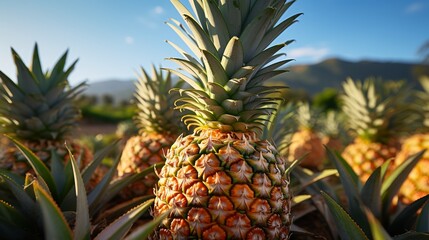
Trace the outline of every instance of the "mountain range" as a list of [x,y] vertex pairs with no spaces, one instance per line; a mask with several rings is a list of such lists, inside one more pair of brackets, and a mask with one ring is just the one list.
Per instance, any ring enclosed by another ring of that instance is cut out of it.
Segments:
[[307,65],[296,65],[286,68],[290,71],[277,77],[276,76],[275,81],[283,82],[292,89],[301,89],[312,95],[321,91],[326,88],[333,88],[337,89],[341,88],[341,84],[349,77],[355,80],[364,80],[365,78],[372,77],[395,81],[398,80],[405,80],[413,87],[420,88],[418,81],[420,75],[426,74],[429,75],[429,65],[416,63],[392,62],[386,62],[365,60],[353,62],[337,58],[330,58],[315,64]]
[[[419,88],[418,79],[420,75],[425,74],[429,75],[429,65],[414,63],[387,61],[382,62],[370,60],[355,61],[349,61],[337,58],[330,58],[314,64],[291,65],[287,68],[288,72],[273,78],[272,82],[280,82],[285,84],[293,90],[306,91],[309,95],[313,95],[327,88],[334,88],[339,89],[343,81],[349,77],[356,79],[362,80],[368,77],[374,77],[381,78],[385,80],[405,80],[414,87]],[[105,95],[109,95],[114,98],[116,102],[127,101],[133,97],[135,86],[135,79],[120,80],[116,79],[108,79],[106,80],[90,83],[84,93],[86,95],[99,97]]]

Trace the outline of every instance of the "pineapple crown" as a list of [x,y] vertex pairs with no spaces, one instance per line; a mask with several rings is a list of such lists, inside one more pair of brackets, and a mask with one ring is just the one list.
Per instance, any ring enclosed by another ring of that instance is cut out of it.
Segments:
[[411,109],[405,104],[408,97],[409,89],[404,82],[394,82],[384,81],[378,78],[368,78],[363,81],[355,81],[349,78],[343,83],[343,88],[344,92],[342,96],[343,104],[343,111],[347,118],[346,120],[349,128],[355,132],[359,138],[372,142],[378,142],[385,143],[392,137],[407,133],[413,125],[410,113]]
[[321,132],[326,136],[333,137],[340,137],[341,135],[345,135],[342,122],[343,122],[344,115],[340,112],[330,110],[323,115],[321,119],[322,120],[323,128],[321,128]]
[[419,79],[419,80],[423,90],[416,93],[415,105],[416,111],[419,114],[416,114],[416,121],[422,126],[419,126],[420,130],[427,132],[429,131],[429,103],[428,105],[429,99],[429,78],[428,76],[424,76]]
[[0,106],[1,132],[22,140],[37,140],[41,139],[52,140],[63,140],[74,128],[77,120],[80,115],[79,109],[72,105],[73,99],[83,90],[84,82],[72,88],[69,86],[67,78],[73,70],[77,60],[68,68],[64,71],[67,55],[67,50],[55,65],[52,71],[43,72],[39,56],[37,44],[35,44],[33,55],[31,68],[28,68],[23,62],[20,56],[11,48],[12,54],[17,70],[17,83],[13,82],[10,78],[0,71],[1,86],[0,91],[1,95],[0,100]]
[[279,68],[291,60],[275,61],[284,55],[278,52],[293,41],[291,40],[271,46],[270,45],[281,33],[294,23],[300,14],[296,14],[283,20],[280,19],[295,1],[277,0],[258,1],[254,0],[231,1],[219,0],[207,0],[189,1],[192,8],[193,14],[178,0],[171,0],[186,24],[186,27],[176,20],[167,23],[186,44],[192,53],[188,53],[173,43],[168,41],[184,58],[168,58],[182,67],[178,70],[168,69],[190,85],[191,89],[179,90],[182,96],[176,101],[177,109],[182,110],[188,110],[194,114],[184,114],[183,121],[189,127],[196,127],[195,132],[205,128],[218,129],[222,131],[229,131],[262,133],[264,126],[282,100],[279,86],[265,86],[264,82],[287,71]]
[[318,120],[318,116],[320,115],[320,111],[315,108],[311,106],[309,102],[305,102],[301,101],[297,103],[296,104],[296,112],[295,119],[300,129],[314,130],[317,128]]
[[173,87],[171,72],[167,72],[165,76],[160,68],[157,72],[156,66],[152,65],[152,76],[149,75],[145,69],[141,66],[141,73],[138,77],[138,81],[136,83],[136,89],[135,96],[137,100],[138,113],[135,117],[135,121],[137,126],[141,132],[152,133],[152,132],[161,133],[167,133],[165,132],[174,133],[179,131],[180,121],[180,117],[176,110],[174,112],[174,102],[177,98],[177,92],[168,93],[173,88],[181,88],[185,82],[178,80]]

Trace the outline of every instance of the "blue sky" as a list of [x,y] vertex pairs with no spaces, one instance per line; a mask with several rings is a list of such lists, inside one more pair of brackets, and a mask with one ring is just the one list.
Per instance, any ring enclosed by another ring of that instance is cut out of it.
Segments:
[[[134,78],[141,65],[147,69],[152,64],[175,67],[164,58],[179,55],[164,40],[170,40],[182,46],[182,42],[164,22],[171,18],[180,19],[169,0],[75,0],[71,1],[59,0],[5,0],[0,3],[0,69],[13,79],[17,79],[10,50],[11,46],[19,53],[26,63],[30,62],[33,46],[37,41],[44,69],[51,68],[57,59],[68,49],[70,54],[68,64],[79,57],[79,62],[70,77],[72,84],[87,80],[91,82],[114,78],[121,79]],[[279,41],[295,39],[294,43],[283,50],[291,58],[295,58],[294,64],[313,63],[331,57],[338,57],[354,61],[365,59],[387,61],[416,62],[422,58],[417,54],[418,48],[429,39],[429,0],[364,0],[358,1],[336,0],[298,0],[288,12],[286,16],[301,12],[303,13],[298,22],[280,36]]]

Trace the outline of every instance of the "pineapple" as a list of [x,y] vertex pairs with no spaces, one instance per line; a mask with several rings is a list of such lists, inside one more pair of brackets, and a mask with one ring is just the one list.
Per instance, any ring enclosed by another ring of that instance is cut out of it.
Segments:
[[288,160],[291,161],[304,157],[300,164],[303,167],[314,169],[320,169],[322,165],[325,158],[325,151],[322,143],[322,139],[316,129],[317,119],[318,119],[316,111],[310,108],[310,104],[307,102],[299,102],[297,105],[297,111],[296,118],[298,125],[298,130],[292,136],[290,142]]
[[168,24],[185,42],[195,57],[173,44],[184,58],[171,58],[172,61],[178,63],[184,71],[170,69],[190,85],[190,89],[178,90],[182,95],[176,103],[178,109],[193,112],[183,117],[184,123],[193,130],[192,134],[179,137],[168,151],[165,164],[158,174],[159,178],[155,194],[154,216],[159,216],[168,211],[172,211],[155,232],[154,238],[159,239],[285,239],[289,237],[291,220],[289,182],[286,171],[286,162],[270,142],[259,137],[281,100],[279,87],[263,84],[269,79],[286,71],[277,69],[290,60],[275,61],[284,54],[277,53],[292,41],[269,46],[283,31],[296,21],[297,14],[283,20],[282,17],[294,1],[277,0],[257,1],[212,1],[206,0],[190,1],[193,13],[178,0],[171,0],[188,27],[175,20]]
[[[402,104],[406,97],[405,84],[388,85],[387,82],[383,83],[381,79],[368,78],[364,81],[354,81],[349,78],[343,85],[344,92],[342,96],[343,104],[343,111],[347,117],[346,121],[349,129],[353,132],[354,141],[346,146],[342,153],[342,157],[348,162],[363,182],[365,182],[374,170],[388,160],[394,158],[400,149],[399,136],[405,133],[410,126],[407,118],[406,109]],[[392,169],[392,165],[390,165],[390,170]]]
[[[398,154],[395,160],[395,164],[398,165],[405,161],[410,156],[418,152],[429,148],[429,107],[428,103],[429,99],[429,77],[423,78],[420,81],[424,91],[418,93],[417,98],[417,109],[420,110],[423,121],[419,121],[423,127],[419,127],[420,131],[408,137],[403,141],[401,150]],[[427,150],[416,166],[411,172],[407,179],[404,183],[399,192],[400,198],[404,203],[409,204],[422,197],[429,194],[429,173],[427,169],[429,165],[429,151]]]
[[[171,75],[169,72],[165,75],[159,70],[152,66],[152,77],[141,67],[142,72],[137,81],[135,96],[137,100],[138,113],[136,114],[135,123],[139,130],[139,134],[128,139],[125,145],[118,168],[118,177],[122,178],[132,173],[140,172],[154,164],[164,162],[167,149],[171,147],[181,131],[180,115],[174,109],[174,104],[177,94],[169,94],[170,89],[173,87]],[[123,191],[121,195],[126,199],[138,196],[153,194],[153,189],[158,179],[155,174],[146,176],[145,181],[137,181]],[[178,81],[174,87],[182,87],[183,81]]]
[[[64,144],[66,141],[70,146],[73,153],[77,158],[81,169],[92,160],[92,154],[90,150],[72,139],[72,133],[76,128],[77,121],[80,116],[80,112],[72,103],[75,97],[83,90],[84,82],[72,88],[68,83],[68,77],[74,68],[76,61],[68,68],[64,70],[67,56],[67,52],[60,58],[51,71],[43,72],[39,57],[37,43],[34,48],[31,68],[27,67],[17,53],[12,48],[12,53],[17,69],[17,83],[13,82],[10,78],[0,71],[1,84],[0,113],[1,132],[10,136],[20,141],[35,153],[49,166],[52,154],[58,155],[65,163],[70,158]],[[31,168],[25,158],[17,148],[11,145],[4,150],[5,151],[0,157],[0,168],[7,169],[24,176]]]

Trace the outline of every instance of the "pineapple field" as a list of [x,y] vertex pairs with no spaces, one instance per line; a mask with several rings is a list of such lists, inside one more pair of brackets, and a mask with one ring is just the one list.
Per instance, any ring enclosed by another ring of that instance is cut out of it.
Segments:
[[294,0],[188,0],[171,0],[172,5],[182,18],[168,20],[167,25],[182,43],[167,41],[181,57],[165,56],[174,67],[153,66],[138,70],[132,101],[114,105],[108,96],[101,105],[83,94],[88,83],[70,84],[69,76],[78,65],[76,60],[68,64],[68,50],[49,68],[43,68],[37,42],[28,63],[11,45],[12,59],[16,67],[16,77],[9,76],[0,70],[0,239],[99,239],[169,239],[275,239],[378,240],[429,239],[429,80],[422,70],[417,88],[405,80],[395,80],[370,77],[362,79],[344,78],[341,87],[318,97],[298,97],[297,90],[277,80],[288,73],[288,48],[295,40],[282,38],[304,16],[293,10]]

